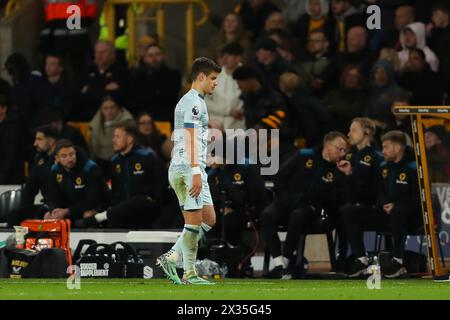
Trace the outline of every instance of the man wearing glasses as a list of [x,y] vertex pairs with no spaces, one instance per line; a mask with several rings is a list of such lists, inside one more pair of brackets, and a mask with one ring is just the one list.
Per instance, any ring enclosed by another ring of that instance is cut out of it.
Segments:
[[[278,175],[275,181],[276,195],[274,202],[265,209],[261,216],[261,232],[270,253],[274,259],[275,267],[266,276],[267,278],[284,279],[291,279],[296,276],[287,267],[293,256],[293,252],[297,249],[301,234],[308,234],[313,229],[319,229],[333,228],[338,220],[336,210],[339,205],[338,185],[343,178],[343,173],[338,169],[336,164],[345,157],[347,149],[346,136],[339,132],[334,131],[326,134],[322,144],[313,149],[302,149],[281,165]],[[283,253],[280,240],[277,233],[279,224],[284,224],[288,226],[286,240]]]

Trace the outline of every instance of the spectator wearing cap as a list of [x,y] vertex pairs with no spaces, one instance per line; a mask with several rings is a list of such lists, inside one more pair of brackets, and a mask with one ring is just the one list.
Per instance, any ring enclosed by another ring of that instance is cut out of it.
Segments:
[[237,82],[242,94],[241,98],[244,103],[244,111],[246,128],[253,128],[260,120],[268,115],[278,108],[283,107],[283,99],[281,95],[270,87],[266,85],[262,78],[256,69],[250,66],[246,66],[245,65],[237,68],[233,73],[233,77]]
[[218,84],[213,94],[205,96],[205,100],[208,110],[210,120],[216,120],[223,126],[224,130],[229,129],[245,129],[245,121],[243,107],[243,102],[240,98],[242,93],[237,82],[232,76],[234,71],[241,65],[243,57],[243,49],[238,43],[230,43],[221,50],[222,71],[218,76]]
[[[23,188],[24,192],[24,198],[23,207],[14,212],[9,216],[7,221],[9,226],[19,225],[24,219],[42,219],[45,213],[49,210],[48,206],[49,200],[49,186],[50,182],[51,168],[55,162],[54,152],[59,135],[56,129],[50,125],[39,126],[35,131],[35,138],[33,146],[36,150],[36,154],[28,177]],[[42,198],[42,202],[35,205],[35,196],[41,191]]]
[[448,136],[448,134],[444,126],[436,125],[430,127],[425,130],[425,145],[427,152],[427,156],[430,179],[433,182],[450,182],[450,152],[449,148],[444,145],[444,142]]
[[294,68],[283,59],[279,55],[277,51],[277,43],[273,39],[267,38],[262,38],[257,42],[255,46],[257,63],[256,62],[256,66],[262,75],[268,86],[275,90],[279,91],[279,79],[281,75],[285,72],[295,72]]
[[18,117],[12,112],[10,103],[5,96],[0,96],[0,184],[21,184],[24,180],[24,157],[25,151],[24,146],[25,144],[24,127]]

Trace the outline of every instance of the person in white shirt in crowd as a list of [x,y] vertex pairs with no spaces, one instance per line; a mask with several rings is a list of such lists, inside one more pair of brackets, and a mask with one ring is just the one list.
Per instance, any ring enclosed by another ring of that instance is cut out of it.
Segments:
[[437,72],[439,68],[439,60],[434,52],[427,46],[426,41],[426,28],[424,23],[420,22],[415,22],[410,24],[409,24],[401,31],[400,38],[402,49],[399,53],[399,58],[401,62],[402,67],[405,65],[409,57],[410,49],[417,48],[423,50],[426,58],[426,62],[429,64],[432,71]]
[[210,120],[218,121],[223,127],[225,129],[245,129],[245,120],[242,100],[240,99],[241,93],[236,80],[232,76],[233,72],[242,64],[243,54],[244,52],[242,46],[233,42],[223,47],[221,51],[220,60],[220,64],[222,68],[221,72],[218,76],[218,85],[213,94],[205,96],[205,101],[208,108]]

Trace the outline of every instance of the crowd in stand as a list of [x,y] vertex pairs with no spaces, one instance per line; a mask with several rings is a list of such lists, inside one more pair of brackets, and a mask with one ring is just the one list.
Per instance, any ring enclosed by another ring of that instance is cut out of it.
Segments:
[[[319,0],[285,1],[285,7],[278,7],[269,0],[243,0],[234,11],[222,16],[210,14],[210,23],[218,30],[203,54],[215,59],[222,67],[215,93],[206,98],[211,127],[222,130],[233,129],[280,129],[280,139],[277,144],[281,164],[280,173],[274,177],[261,177],[252,165],[210,164],[210,183],[213,196],[225,218],[216,228],[220,234],[220,224],[225,222],[227,241],[239,245],[249,210],[260,223],[261,233],[276,263],[269,277],[292,278],[296,273],[288,267],[300,235],[326,220],[339,231],[340,256],[346,257],[348,243],[357,259],[347,272],[355,277],[368,264],[360,234],[365,227],[390,228],[394,236],[394,260],[388,272],[393,278],[403,273],[401,241],[409,229],[397,226],[415,224],[420,214],[418,204],[412,196],[416,194],[414,160],[411,156],[411,130],[408,117],[393,114],[393,106],[412,105],[448,105],[450,89],[450,8],[446,1],[417,1],[399,0],[392,4],[381,1]],[[143,41],[140,63],[130,68],[117,60],[115,46],[106,40],[93,44],[93,63],[80,70],[71,69],[61,52],[46,53],[42,70],[32,71],[26,59],[19,53],[10,54],[4,66],[12,82],[0,79],[0,184],[25,184],[26,205],[7,221],[13,226],[26,218],[70,218],[76,227],[143,228],[165,228],[180,227],[182,222],[173,193],[167,186],[167,169],[172,146],[171,139],[156,128],[155,121],[173,121],[173,110],[183,91],[182,73],[166,64],[164,48],[154,42]],[[431,174],[436,181],[449,181],[450,173],[449,163],[441,160],[450,156],[449,135],[443,126],[428,128],[425,139],[432,168]],[[367,30],[365,8],[370,4],[380,5],[382,14],[382,30]],[[276,233],[279,224],[288,228],[287,246],[282,253]],[[89,122],[89,139],[67,122]],[[394,188],[383,182],[390,174],[399,176],[402,183]],[[264,192],[264,179],[275,181],[275,195]],[[34,199],[39,190],[43,196],[43,203],[35,206]],[[372,188],[379,184],[378,195]],[[26,177],[25,162],[30,165]],[[304,143],[298,152],[300,138]],[[360,214],[362,204],[366,217]]]

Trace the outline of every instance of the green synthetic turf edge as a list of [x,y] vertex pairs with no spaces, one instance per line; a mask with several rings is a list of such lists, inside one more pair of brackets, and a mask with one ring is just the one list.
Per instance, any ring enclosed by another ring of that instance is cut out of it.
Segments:
[[22,279],[22,280],[0,279],[0,300],[38,299],[51,300],[191,300],[309,300],[313,299],[352,300],[374,300],[383,299],[394,300],[417,299],[424,300],[433,299],[441,299],[450,300],[450,283],[436,283],[429,279],[382,280],[380,290],[368,290],[365,280],[297,280],[293,281],[269,280],[228,279],[220,280],[213,286],[173,285],[162,279],[140,280],[114,279],[97,280],[91,279],[81,279],[81,290],[68,290],[65,280]]

